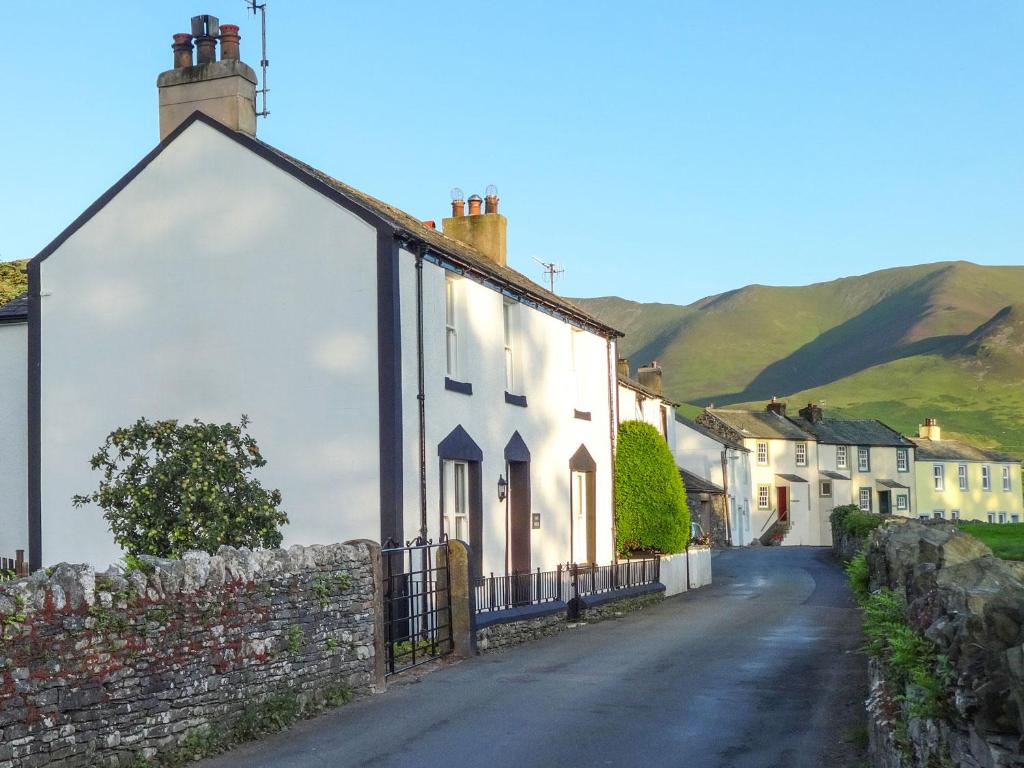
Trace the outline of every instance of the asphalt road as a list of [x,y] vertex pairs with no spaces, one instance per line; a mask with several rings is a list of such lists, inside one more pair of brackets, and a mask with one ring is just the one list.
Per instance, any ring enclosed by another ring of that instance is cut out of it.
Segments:
[[419,682],[394,686],[387,692],[302,723],[287,732],[198,765],[207,768],[306,768],[314,766],[517,766],[662,766],[759,768],[857,765],[857,750],[848,739],[862,720],[867,678],[864,659],[854,651],[860,645],[859,622],[843,576],[826,549],[815,548],[760,548],[723,551],[713,558],[714,584],[619,619],[585,626],[501,653],[476,658],[424,675]]

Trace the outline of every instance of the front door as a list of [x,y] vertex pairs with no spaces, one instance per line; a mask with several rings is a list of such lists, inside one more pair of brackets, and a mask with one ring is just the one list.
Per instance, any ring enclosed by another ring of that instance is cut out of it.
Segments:
[[880,514],[887,515],[891,514],[891,491],[879,491],[879,510]]
[[522,574],[530,573],[531,567],[531,512],[529,462],[510,462],[508,466],[509,486],[510,556],[510,564],[512,572]]
[[780,522],[784,522],[788,520],[788,488],[784,486],[777,487],[777,498],[778,518]]
[[571,523],[572,531],[572,539],[571,558],[574,563],[587,563],[587,517],[586,512],[588,500],[587,487],[587,472],[572,472],[572,519]]

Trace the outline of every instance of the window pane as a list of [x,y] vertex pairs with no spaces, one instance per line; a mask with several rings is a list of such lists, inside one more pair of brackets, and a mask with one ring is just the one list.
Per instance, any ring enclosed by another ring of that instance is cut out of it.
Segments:
[[465,515],[467,510],[466,487],[466,464],[459,462],[454,464],[454,492],[455,512],[456,516]]
[[455,299],[454,280],[446,279],[446,324],[450,327],[455,327]]

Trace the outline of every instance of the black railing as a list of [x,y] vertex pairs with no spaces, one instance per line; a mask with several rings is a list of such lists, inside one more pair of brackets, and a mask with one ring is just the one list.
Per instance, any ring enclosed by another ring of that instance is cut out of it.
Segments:
[[608,593],[627,588],[657,583],[660,578],[660,557],[624,561],[604,566],[593,564],[576,564],[558,565],[555,571],[537,571],[529,573],[516,573],[479,578],[474,582],[475,612],[482,613],[507,610],[512,608],[558,601],[570,601],[580,597]]

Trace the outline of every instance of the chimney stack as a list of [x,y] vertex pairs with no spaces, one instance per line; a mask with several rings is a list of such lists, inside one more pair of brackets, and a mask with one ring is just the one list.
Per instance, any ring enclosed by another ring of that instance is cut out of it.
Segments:
[[802,409],[798,412],[800,417],[813,424],[820,423],[823,419],[823,409],[819,406],[809,402],[806,407]]
[[629,358],[617,358],[617,375],[628,378],[630,370],[629,367]]
[[663,394],[662,383],[662,370],[656,361],[652,361],[649,365],[638,368],[637,373],[637,380],[643,386],[661,396]]
[[[256,113],[255,98],[257,78],[253,70],[239,60],[239,35],[237,25],[220,25],[216,16],[201,15],[192,18],[192,34],[181,33],[173,35],[174,68],[160,74],[157,80],[159,99],[159,130],[161,141],[196,111],[201,111],[231,129],[256,136]],[[216,60],[217,39],[221,41],[221,61]],[[194,37],[197,53],[195,65],[192,59],[192,41]]]
[[924,425],[919,425],[919,438],[924,439],[928,439],[937,442],[941,441],[941,431],[936,418],[926,418]]
[[[496,187],[488,185],[485,199],[474,193],[468,199],[468,215],[464,215],[462,192],[459,188],[452,189],[452,216],[442,220],[442,231],[448,236],[460,241],[474,249],[491,261],[501,266],[507,266],[507,246],[506,242],[507,218],[497,212],[499,200]],[[485,202],[485,210],[481,213],[481,207]]]
[[773,396],[770,403],[767,404],[766,409],[768,411],[783,417],[786,417],[786,403],[779,401],[777,396]]

